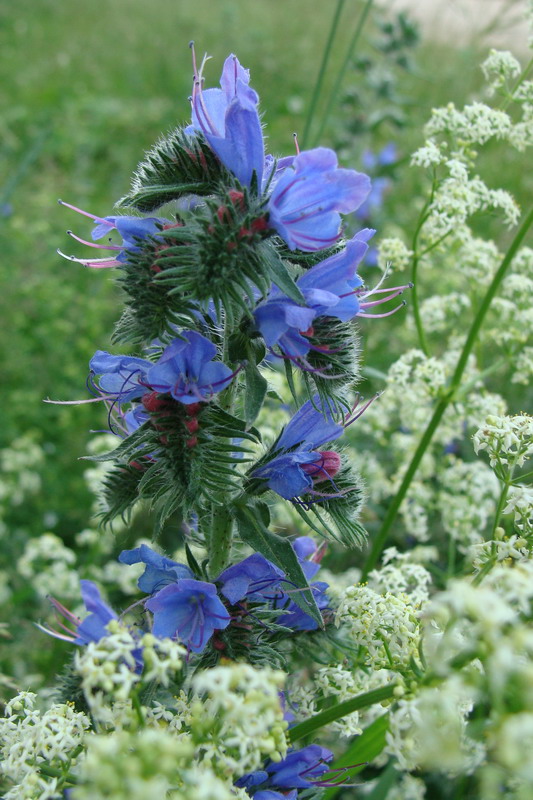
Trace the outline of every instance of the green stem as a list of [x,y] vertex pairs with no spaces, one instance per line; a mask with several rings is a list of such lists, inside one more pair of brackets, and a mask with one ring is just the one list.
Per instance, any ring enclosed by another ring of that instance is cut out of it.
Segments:
[[319,129],[314,139],[314,147],[320,141],[335,101],[337,95],[337,91],[341,84],[353,53],[360,36],[367,17],[374,0],[367,0],[360,16],[355,30],[347,50],[346,55],[329,96],[327,105],[322,118]]
[[501,106],[501,110],[506,110],[509,105],[514,99],[514,95],[517,90],[521,84],[528,76],[530,72],[533,68],[533,57],[532,57],[520,75],[511,89],[509,95]]
[[211,578],[216,578],[224,568],[228,562],[231,548],[233,525],[233,517],[228,511],[226,506],[213,506],[212,515],[212,523],[210,539],[208,572]]
[[141,729],[145,727],[146,723],[141,703],[137,692],[133,692],[131,696],[132,701],[132,705],[136,713],[137,718]]
[[70,773],[66,773],[59,769],[48,765],[43,763],[38,765],[39,772],[48,777],[54,777],[62,779],[64,783],[69,783],[73,785],[77,785],[79,783],[79,779],[75,776]]
[[389,684],[389,685],[370,691],[335,705],[315,715],[291,728],[288,733],[291,742],[294,742],[335,721],[355,711],[393,697],[396,684]]
[[423,226],[429,215],[428,210],[433,200],[437,183],[436,177],[434,174],[430,195],[420,213],[413,237],[412,244],[413,257],[411,275],[411,282],[413,285],[411,294],[413,311],[415,323],[421,348],[425,355],[429,357],[429,350],[421,318],[417,284],[418,266],[420,260],[423,254],[417,253],[418,243],[418,239]]
[[457,393],[469,357],[474,347],[479,332],[493,299],[501,284],[516,253],[533,222],[533,207],[519,229],[490,284],[470,328],[468,335],[451,380],[448,392],[439,401],[409,465],[401,484],[387,511],[380,530],[375,538],[360,580],[365,581],[369,573],[377,563],[399,510],[421,461],[445,412]]
[[345,0],[337,0],[337,4],[330,31],[326,45],[323,53],[322,60],[310,103],[301,143],[302,150],[306,148],[309,135],[310,129],[322,87],[327,65],[332,48],[340,17]]

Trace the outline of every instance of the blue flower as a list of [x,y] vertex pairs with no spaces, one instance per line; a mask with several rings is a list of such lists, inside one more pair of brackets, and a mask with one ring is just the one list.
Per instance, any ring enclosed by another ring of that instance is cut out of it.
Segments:
[[257,108],[259,98],[257,94],[249,85],[249,71],[243,68],[235,55],[231,54],[225,61],[220,81],[221,88],[202,89],[202,70],[206,59],[197,70],[193,51],[194,78],[192,100],[192,124],[186,132],[201,131],[212,149],[226,168],[234,174],[241,184],[249,186],[255,171],[258,186],[261,189],[264,158],[264,144],[261,124]]
[[191,652],[202,652],[215,630],[225,629],[230,623],[231,619],[217,594],[217,590],[214,584],[192,579],[182,579],[175,583],[170,583],[146,601],[145,606],[154,614],[153,634],[158,637],[179,638]]
[[102,599],[98,588],[94,582],[87,580],[80,580],[82,598],[86,608],[91,613],[77,626],[77,635],[75,641],[76,644],[87,644],[90,642],[96,642],[108,634],[106,627],[111,620],[118,619],[116,614]]
[[173,398],[186,405],[194,403],[208,401],[211,395],[221,391],[230,383],[234,374],[224,363],[212,361],[217,352],[217,348],[209,339],[194,331],[184,331],[179,339],[174,340],[164,351],[157,364],[151,366],[147,374],[147,381],[154,390],[161,393],[170,393]]
[[301,465],[318,464],[323,460],[321,453],[315,449],[326,442],[336,440],[343,432],[343,426],[335,422],[328,410],[320,411],[321,403],[317,394],[313,402],[309,401],[303,405],[286,426],[272,449],[273,455],[265,465],[253,470],[252,477],[264,480],[269,488],[286,499],[292,499],[311,490],[313,486],[313,476],[303,469]]
[[146,378],[147,372],[153,365],[150,361],[132,356],[114,355],[104,351],[98,350],[92,358],[89,365],[92,374],[100,376],[98,382],[99,389],[113,401],[127,402],[142,396],[147,390]]
[[367,241],[376,232],[368,228],[356,234],[346,245],[344,250],[326,259],[313,267],[297,280],[297,284],[305,299],[307,306],[299,306],[275,286],[266,301],[258,305],[254,312],[255,322],[268,347],[279,346],[281,350],[289,359],[303,359],[311,348],[308,336],[312,334],[312,324],[315,318],[323,316],[335,317],[342,321],[348,321],[356,316],[360,308],[357,290],[363,283],[357,273],[357,266],[368,250]]
[[60,200],[60,204],[84,216],[88,217],[97,223],[92,232],[93,241],[99,240],[116,229],[122,238],[122,245],[110,244],[101,245],[92,243],[77,236],[70,231],[67,232],[73,239],[92,248],[107,250],[113,253],[113,257],[82,259],[67,255],[58,250],[59,254],[70,260],[92,268],[110,268],[119,266],[128,260],[128,253],[140,251],[139,241],[151,235],[156,234],[164,227],[173,227],[174,223],[167,219],[161,218],[145,218],[129,216],[115,216],[99,217],[70,204]]
[[289,789],[315,787],[320,784],[320,777],[330,771],[328,764],[333,758],[333,753],[329,750],[318,745],[310,745],[300,750],[292,750],[282,761],[269,763],[266,767],[272,786]]
[[339,169],[336,153],[328,148],[316,148],[296,155],[291,165],[285,169],[275,184],[268,202],[269,223],[285,241],[291,250],[298,248],[305,251],[313,251],[325,248],[335,243],[339,237],[340,221],[339,213],[350,213],[360,206],[370,192],[370,180],[367,176],[354,170]]
[[40,629],[56,638],[82,645],[86,645],[92,642],[97,642],[109,634],[106,627],[111,620],[118,619],[117,615],[102,599],[98,588],[94,582],[87,580],[80,580],[80,586],[82,598],[86,608],[90,612],[86,618],[82,620],[66,608],[54,598],[50,598],[51,603],[58,613],[74,626],[76,631],[72,631],[60,622],[60,626],[65,632],[61,632],[38,625]]
[[139,241],[160,231],[163,226],[174,224],[169,220],[162,218],[144,218],[129,216],[106,216],[92,229],[91,236],[94,241],[101,239],[115,229],[123,239],[119,254],[115,257],[117,262],[127,262],[128,252],[136,252],[140,251]]
[[119,562],[130,565],[140,562],[146,564],[145,570],[138,580],[138,586],[140,590],[148,594],[152,594],[166,585],[185,578],[193,578],[193,573],[189,567],[162,556],[143,543],[141,546],[130,550],[123,550],[118,557]]
[[271,594],[275,587],[279,587],[279,582],[285,578],[285,573],[257,552],[242,561],[229,567],[222,572],[216,580],[222,584],[221,592],[232,605],[245,597],[252,602],[267,599],[272,599]]

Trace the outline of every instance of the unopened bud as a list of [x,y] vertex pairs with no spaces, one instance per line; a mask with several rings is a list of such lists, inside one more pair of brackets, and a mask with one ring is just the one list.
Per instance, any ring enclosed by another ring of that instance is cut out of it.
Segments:
[[146,411],[153,413],[159,411],[164,408],[165,404],[165,398],[161,396],[157,391],[153,391],[145,393],[142,397],[142,403]]
[[184,423],[188,431],[192,434],[196,432],[199,428],[199,423],[197,418],[195,417],[194,417]]
[[312,463],[302,464],[301,467],[304,472],[312,477],[315,483],[319,483],[329,478],[333,478],[339,471],[341,467],[341,459],[339,454],[334,451],[319,451],[320,459]]

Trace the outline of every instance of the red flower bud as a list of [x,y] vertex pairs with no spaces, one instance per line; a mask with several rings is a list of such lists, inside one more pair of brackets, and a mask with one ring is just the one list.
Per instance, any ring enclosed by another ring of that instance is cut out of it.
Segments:
[[190,449],[194,448],[198,443],[198,439],[195,435],[186,440],[186,447]]
[[185,405],[185,413],[189,416],[193,417],[197,415],[197,414],[200,410],[203,404],[199,403],[193,403]]
[[151,413],[155,412],[160,411],[166,406],[166,400],[169,398],[166,398],[155,391],[150,392],[146,393],[142,396],[142,403],[144,407],[147,411]]
[[230,199],[233,205],[240,210],[243,211],[245,210],[244,201],[244,196],[243,192],[235,190],[230,190],[228,193]]
[[200,426],[197,418],[195,417],[194,417],[189,420],[185,422],[185,426],[190,433],[192,434],[196,432],[199,428]]
[[339,471],[341,467],[341,459],[339,454],[334,451],[319,451],[320,459],[313,463],[303,464],[300,465],[303,471],[312,477],[314,483],[319,483],[334,477]]

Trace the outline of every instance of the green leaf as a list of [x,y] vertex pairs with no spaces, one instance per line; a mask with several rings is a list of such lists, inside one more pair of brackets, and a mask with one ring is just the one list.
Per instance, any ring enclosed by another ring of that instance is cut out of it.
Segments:
[[268,382],[253,362],[249,361],[245,367],[246,389],[244,404],[245,418],[248,425],[252,425],[261,410],[268,386]]
[[[350,778],[363,770],[365,766],[380,754],[385,746],[389,720],[388,714],[384,714],[367,727],[361,735],[356,737],[345,753],[333,763],[332,769],[347,768],[355,764],[361,765],[349,770]],[[342,785],[328,788],[323,792],[321,800],[330,800],[342,789]]]
[[211,188],[209,184],[192,183],[158,184],[143,187],[131,192],[122,198],[117,205],[119,207],[134,207],[142,211],[148,212],[158,208],[166,203],[190,193],[204,194]]
[[270,275],[275,284],[291,299],[295,302],[299,304],[305,305],[305,299],[303,295],[290,274],[284,262],[272,246],[262,247],[262,260]]
[[395,684],[390,684],[362,694],[337,704],[323,711],[296,725],[289,730],[289,735],[291,742],[293,742],[308,735],[316,730],[348,715],[359,709],[365,708],[381,701],[392,698],[394,694]]
[[240,505],[234,506],[235,515],[241,540],[250,546],[284,571],[287,578],[300,591],[294,592],[291,596],[295,603],[316,622],[320,628],[324,628],[324,622],[306,578],[293,548],[289,541],[268,530],[263,521],[264,510],[259,503],[256,507]]

